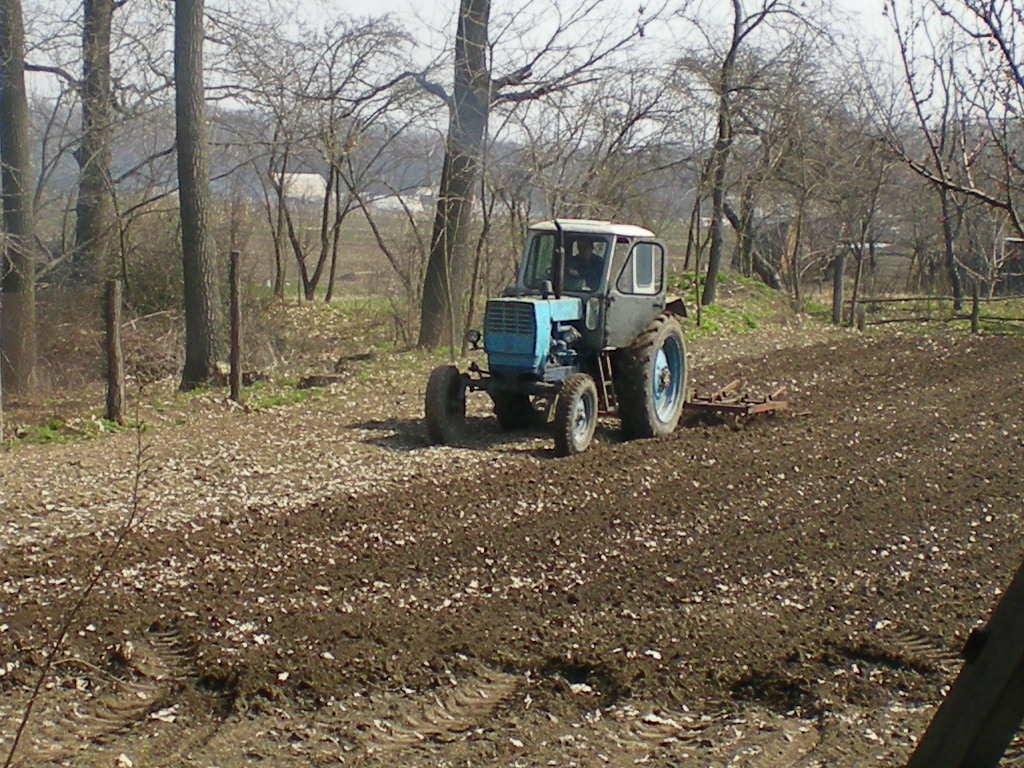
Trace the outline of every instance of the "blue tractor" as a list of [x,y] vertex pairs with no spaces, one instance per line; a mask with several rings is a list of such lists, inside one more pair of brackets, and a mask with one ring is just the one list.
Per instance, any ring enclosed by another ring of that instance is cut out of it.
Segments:
[[540,418],[553,424],[556,453],[565,457],[585,451],[593,440],[599,414],[618,415],[626,439],[661,436],[673,432],[682,413],[687,390],[687,365],[685,345],[677,315],[686,315],[682,301],[666,301],[667,257],[665,248],[648,229],[604,221],[563,219],[538,223],[529,228],[516,283],[486,304],[483,332],[470,331],[468,337],[475,349],[482,339],[487,358],[486,371],[474,362],[465,373],[452,365],[438,366],[430,374],[425,399],[427,433],[434,444],[458,443],[464,425],[468,392],[484,391],[490,396],[501,428],[509,430],[528,427]]

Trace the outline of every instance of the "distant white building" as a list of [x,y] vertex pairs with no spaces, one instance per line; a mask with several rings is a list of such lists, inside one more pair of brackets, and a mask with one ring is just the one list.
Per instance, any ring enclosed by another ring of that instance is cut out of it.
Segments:
[[388,195],[373,200],[369,205],[380,212],[393,213],[402,213],[406,209],[414,215],[425,213],[433,207],[436,191],[429,187],[420,187],[394,195]]
[[285,198],[307,202],[314,201],[322,201],[327,189],[326,179],[318,173],[285,173],[282,178]]

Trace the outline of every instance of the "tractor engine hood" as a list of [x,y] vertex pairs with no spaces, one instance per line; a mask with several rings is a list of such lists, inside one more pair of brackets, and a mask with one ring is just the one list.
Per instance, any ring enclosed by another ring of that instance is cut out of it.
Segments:
[[534,297],[513,297],[487,300],[484,321],[484,347],[487,353],[489,367],[492,373],[542,375],[551,350],[552,330],[556,324],[577,322],[583,318],[583,301],[576,297],[548,298]]

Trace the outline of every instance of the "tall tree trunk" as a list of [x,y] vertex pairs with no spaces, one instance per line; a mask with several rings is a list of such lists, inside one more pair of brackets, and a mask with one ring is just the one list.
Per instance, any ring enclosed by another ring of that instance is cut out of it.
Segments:
[[[275,260],[274,297],[279,300],[283,300],[285,296],[286,278],[286,265],[283,251],[285,232],[285,214],[284,185],[283,180],[287,171],[289,156],[289,145],[286,144],[283,151],[280,171],[275,182],[274,162],[272,157],[268,167],[268,175],[276,199],[275,217],[271,222],[273,233],[274,256]],[[274,142],[278,141],[279,129],[275,128]],[[268,218],[270,208],[268,203]]]
[[81,92],[82,104],[82,140],[76,155],[80,170],[75,229],[75,272],[79,275],[97,281],[107,277],[112,270],[109,258],[113,216],[110,173],[111,153],[111,79],[110,48],[112,19],[115,5],[113,0],[84,0],[84,21],[82,41],[83,73]]
[[457,298],[463,296],[467,286],[469,261],[468,242],[476,177],[479,169],[490,105],[490,76],[487,59],[490,0],[461,0],[455,49],[455,71],[453,90],[449,105],[449,127],[429,256],[425,274],[418,345],[422,347],[436,347],[446,342],[453,347],[462,319],[461,305]]
[[953,226],[950,200],[948,190],[940,187],[939,191],[941,207],[945,268],[954,300],[954,311],[961,311],[963,304],[963,288],[959,270],[956,262],[955,249],[955,231]]
[[323,274],[324,267],[330,254],[331,230],[330,208],[334,190],[340,182],[337,178],[336,167],[331,163],[326,184],[321,210],[320,237],[319,253],[315,267],[311,275],[304,285],[305,298],[309,301],[315,301],[315,293]]
[[274,281],[273,292],[275,299],[283,300],[285,295],[286,274],[282,240],[284,233],[283,210],[280,200],[278,200],[276,210],[276,223],[273,234],[274,256]]
[[718,107],[716,139],[713,152],[712,189],[712,205],[709,260],[701,301],[702,305],[712,305],[716,299],[718,275],[720,270],[723,249],[725,193],[727,167],[732,143],[733,131],[731,109],[731,100],[736,57],[744,32],[743,8],[738,0],[732,0],[733,18],[732,37],[729,49],[720,68],[718,86]]
[[724,238],[724,215],[726,172],[730,143],[731,145],[727,97],[723,96],[720,103],[718,122],[718,136],[714,149],[715,157],[712,186],[712,212],[710,228],[710,248],[707,272],[701,299],[701,303],[706,306],[715,303],[717,291],[717,282],[721,264]]
[[337,271],[341,226],[350,206],[350,202],[343,207],[343,203],[341,191],[342,184],[340,177],[334,187],[334,201],[335,211],[331,237],[331,250],[328,280],[324,301],[329,304],[333,301]]
[[802,310],[802,289],[801,285],[802,267],[800,256],[802,247],[804,215],[804,205],[802,203],[798,210],[793,241],[792,258],[794,301],[798,311]]
[[184,390],[214,379],[219,345],[219,296],[217,287],[214,250],[209,233],[210,190],[206,151],[206,130],[204,118],[203,55],[203,0],[177,0],[175,4],[175,36],[174,55],[177,156],[183,258],[186,353],[181,385]]
[[20,0],[0,0],[0,132],[0,179],[5,237],[3,242],[2,275],[2,306],[0,318],[0,357],[3,378],[9,391],[19,394],[29,393],[35,384],[36,349],[35,266],[33,252],[33,206],[30,180],[29,122],[24,73],[25,48],[23,18]]

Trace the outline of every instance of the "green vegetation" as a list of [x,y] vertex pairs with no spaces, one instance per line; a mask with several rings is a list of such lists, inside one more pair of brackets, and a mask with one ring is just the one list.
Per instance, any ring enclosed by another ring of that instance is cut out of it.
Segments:
[[263,382],[259,382],[243,390],[243,399],[246,405],[255,410],[264,410],[301,403],[311,398],[314,394],[314,390],[297,388],[297,380],[292,379],[275,384]]
[[64,443],[95,438],[102,435],[120,432],[135,428],[134,422],[121,425],[107,419],[95,416],[69,419],[53,416],[43,423],[37,425],[21,427],[14,431],[6,442],[13,443],[37,444]]
[[805,298],[803,302],[803,311],[807,314],[816,319],[831,321],[832,313],[831,305],[812,298]]
[[700,326],[697,325],[696,314],[690,318],[692,322],[688,333],[690,337],[707,335],[719,333],[741,333],[758,328],[766,318],[755,308],[750,309],[725,306],[720,304],[701,308]]
[[686,322],[686,334],[689,339],[715,334],[745,333],[758,328],[777,317],[792,314],[788,296],[767,286],[758,279],[730,272],[720,274],[718,299],[715,305],[700,308],[700,324],[698,324],[693,272],[676,274],[670,279],[669,293],[683,297],[690,315]]

